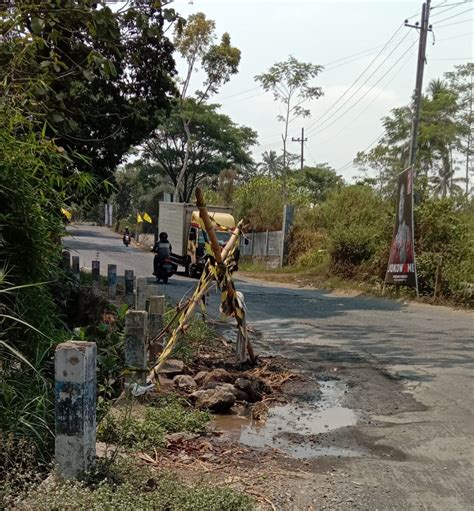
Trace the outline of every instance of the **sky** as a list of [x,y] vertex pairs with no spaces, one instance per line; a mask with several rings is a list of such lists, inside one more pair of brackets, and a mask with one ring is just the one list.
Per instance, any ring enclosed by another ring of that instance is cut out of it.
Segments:
[[[420,16],[422,1],[352,0],[175,0],[172,5],[182,16],[201,11],[215,21],[218,37],[224,32],[230,33],[232,44],[242,51],[239,73],[212,98],[212,102],[222,104],[221,111],[231,117],[234,122],[251,127],[258,132],[259,140],[253,151],[256,161],[260,161],[262,152],[272,150],[281,151],[282,124],[276,120],[279,108],[272,95],[261,90],[253,77],[268,70],[273,63],[286,60],[290,54],[302,61],[322,65],[326,68],[314,79],[313,84],[322,87],[324,96],[305,105],[311,110],[311,118],[294,120],[290,126],[290,137],[300,137],[302,127],[308,140],[305,145],[305,164],[310,165],[327,162],[349,181],[358,173],[351,163],[357,152],[369,148],[382,133],[381,119],[393,108],[409,103],[414,88],[418,41],[418,30],[402,26],[406,18],[413,24]],[[425,87],[432,79],[439,78],[453,67],[473,60],[474,4],[471,0],[433,0],[430,20],[434,32],[429,35],[424,80]],[[290,141],[289,150],[299,154],[300,145]],[[202,76],[197,75],[193,87],[198,90]]]

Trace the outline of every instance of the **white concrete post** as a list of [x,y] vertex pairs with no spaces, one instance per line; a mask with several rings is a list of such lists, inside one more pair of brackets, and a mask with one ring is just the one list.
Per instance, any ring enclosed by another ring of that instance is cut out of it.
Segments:
[[129,306],[133,306],[134,302],[134,274],[133,270],[125,270],[125,303],[129,305]]
[[74,277],[77,282],[80,282],[80,261],[79,256],[72,256],[72,270]]
[[125,363],[127,371],[126,380],[127,383],[138,383],[142,385],[146,383],[147,361],[147,349],[146,345],[147,329],[147,311],[136,310],[138,311],[127,311],[125,318]]
[[147,278],[137,277],[136,282],[136,292],[135,309],[138,310],[145,311],[146,309]]
[[100,289],[100,261],[96,260],[92,260],[92,287],[96,289]]
[[69,272],[71,269],[71,256],[69,251],[65,250],[63,250],[62,253],[62,269],[67,272]]
[[108,264],[107,272],[108,280],[108,297],[111,301],[116,299],[117,284],[117,265],[113,264]]
[[68,341],[57,346],[55,354],[55,459],[60,476],[66,479],[77,478],[81,473],[89,471],[95,466],[96,444],[96,362],[97,354],[95,342],[75,341]]
[[163,295],[149,297],[149,329],[148,333],[149,357],[150,361],[155,361],[156,357],[157,357],[160,346],[158,342],[152,342],[154,338],[158,335],[163,328],[163,317],[165,310],[165,296]]

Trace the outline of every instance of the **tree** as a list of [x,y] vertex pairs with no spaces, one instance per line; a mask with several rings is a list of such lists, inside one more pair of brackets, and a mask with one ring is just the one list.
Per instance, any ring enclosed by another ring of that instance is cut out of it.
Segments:
[[335,170],[326,163],[322,163],[315,167],[304,167],[300,172],[298,182],[309,191],[312,199],[317,203],[325,201],[331,192],[343,185],[343,181],[342,177],[336,174]]
[[283,156],[278,156],[276,151],[271,150],[269,151],[265,151],[262,155],[262,161],[259,167],[264,174],[269,176],[276,177],[281,176],[283,167]]
[[289,123],[296,118],[305,118],[311,115],[310,110],[302,106],[305,102],[319,98],[323,93],[320,87],[312,86],[311,82],[319,73],[323,68],[323,66],[300,62],[295,57],[290,56],[287,61],[275,63],[266,73],[255,76],[255,80],[260,83],[264,90],[272,93],[275,101],[283,104],[284,112],[282,115],[278,115],[277,119],[284,124],[282,136],[283,147],[284,193],[285,189],[287,167],[287,151],[288,129]]
[[176,92],[173,80],[175,65],[172,55],[173,46],[164,34],[167,24],[181,21],[174,10],[164,7],[168,2],[154,2],[150,0],[131,0],[124,9],[114,12],[107,6],[100,7],[90,0],[76,0],[68,2],[26,0],[11,3],[0,23],[0,30],[3,36],[0,46],[0,72],[2,76],[1,95],[12,103],[21,104],[23,111],[39,120],[41,127],[49,137],[54,137],[58,145],[67,149],[74,163],[63,170],[71,172],[76,168],[90,170],[103,179],[108,177],[132,145],[140,143],[156,126],[157,114],[169,107],[170,99]]
[[[429,183],[433,185],[431,190],[436,194],[444,197],[449,193],[457,193],[459,188],[456,183],[453,153],[459,145],[462,136],[467,126],[458,120],[459,103],[457,93],[445,81],[435,80],[430,83],[422,100],[419,130],[417,157],[415,164],[416,185],[418,192],[425,196],[429,193]],[[390,115],[383,119],[384,134],[377,145],[367,153],[359,152],[354,162],[364,171],[371,169],[376,171],[380,192],[388,197],[393,195],[397,176],[408,164],[410,129],[412,113],[410,107],[400,107],[392,110]]]
[[[195,141],[187,150],[188,140],[187,133],[182,121],[183,117],[179,105],[174,109],[170,116],[161,118],[160,125],[152,137],[145,142],[143,150],[143,158],[146,163],[145,170],[151,175],[159,176],[172,184],[175,190],[181,176],[182,181],[177,198],[183,202],[189,201],[196,186],[203,180],[218,176],[222,170],[232,168],[236,165],[247,165],[253,163],[249,151],[250,147],[256,143],[257,135],[252,129],[234,124],[228,116],[218,113],[218,105],[210,105],[189,99],[185,103],[184,115],[190,116],[189,128],[194,135]],[[186,158],[189,160],[182,174],[183,165]]]
[[465,160],[465,190],[466,198],[469,194],[470,186],[470,172],[472,172],[472,157],[474,153],[473,142],[474,117],[473,114],[473,87],[474,63],[468,63],[464,65],[455,66],[455,71],[444,74],[449,83],[451,88],[457,95],[457,99],[459,108],[456,114],[456,118],[462,130],[458,142],[456,149],[462,154]]
[[[178,199],[182,182],[187,172],[192,146],[195,141],[190,127],[197,108],[213,94],[217,93],[220,86],[228,82],[233,74],[237,74],[240,61],[240,50],[231,46],[229,33],[224,33],[219,44],[214,44],[215,38],[215,21],[207,19],[203,12],[190,15],[184,28],[178,27],[175,36],[175,47],[187,63],[187,69],[183,81],[179,101],[179,107],[186,138],[185,153],[181,169],[176,180],[175,186],[174,201]],[[202,91],[197,91],[194,101],[190,102],[186,100],[193,97],[188,93],[193,74],[199,63],[206,76]],[[195,109],[190,108],[190,105],[195,105]]]

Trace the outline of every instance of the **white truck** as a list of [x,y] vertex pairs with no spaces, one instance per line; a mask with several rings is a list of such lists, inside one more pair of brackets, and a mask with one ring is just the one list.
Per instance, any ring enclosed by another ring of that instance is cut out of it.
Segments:
[[[186,275],[192,277],[198,277],[204,268],[206,254],[205,247],[207,236],[196,204],[165,202],[159,202],[158,226],[159,232],[166,232],[172,248],[171,259],[173,264],[184,267]],[[236,224],[232,212],[232,208],[219,206],[206,206],[209,214],[214,223],[214,227],[218,241],[223,247],[227,243]]]

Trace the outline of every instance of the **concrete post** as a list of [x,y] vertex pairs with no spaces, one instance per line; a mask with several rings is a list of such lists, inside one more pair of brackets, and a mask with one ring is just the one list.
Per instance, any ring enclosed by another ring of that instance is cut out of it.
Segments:
[[147,336],[147,311],[136,310],[138,311],[127,311],[125,318],[125,364],[128,371],[126,378],[126,383],[137,383],[141,385],[145,384],[146,380],[147,362],[146,335]]
[[289,246],[289,235],[293,224],[294,216],[294,205],[285,205],[284,208],[283,220],[282,237],[282,242],[280,262],[280,266],[284,266],[288,264]]
[[137,277],[136,282],[136,293],[135,308],[136,310],[145,311],[146,309],[147,279],[145,278]]
[[63,250],[62,253],[62,269],[67,272],[69,272],[71,269],[71,256],[69,251],[65,250]]
[[269,255],[269,231],[267,228],[266,232],[265,243],[265,257],[268,257]]
[[125,270],[125,303],[129,305],[129,306],[133,306],[134,302],[134,274],[133,270]]
[[72,256],[72,270],[74,277],[77,282],[80,282],[80,261],[79,256]]
[[96,260],[92,260],[92,284],[93,288],[99,289],[100,287],[100,261]]
[[111,301],[116,299],[117,285],[117,266],[114,264],[108,264],[107,272],[108,278],[108,297]]
[[90,470],[95,466],[96,444],[96,360],[97,354],[95,342],[73,341],[68,341],[57,346],[55,354],[55,458],[60,476],[66,479],[76,478],[82,473]]
[[153,342],[153,340],[160,332],[163,328],[163,317],[165,310],[165,298],[164,294],[159,296],[152,296],[149,300],[149,326],[148,337],[149,359],[153,362],[157,357],[160,346],[159,342]]

